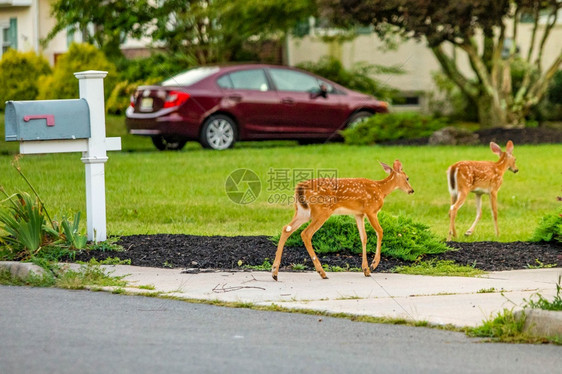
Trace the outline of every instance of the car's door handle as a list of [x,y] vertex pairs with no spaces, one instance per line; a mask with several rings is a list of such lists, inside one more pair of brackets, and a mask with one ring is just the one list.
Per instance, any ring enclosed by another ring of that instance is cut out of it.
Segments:
[[234,95],[230,95],[229,94],[228,99],[233,101],[238,102],[242,101],[242,96],[237,94],[232,94]]
[[296,104],[295,103],[293,98],[287,97],[286,98],[282,98],[282,100],[281,100],[283,104],[292,105]]

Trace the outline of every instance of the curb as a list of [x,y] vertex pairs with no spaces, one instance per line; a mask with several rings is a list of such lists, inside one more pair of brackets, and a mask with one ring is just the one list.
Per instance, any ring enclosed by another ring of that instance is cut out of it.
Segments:
[[32,263],[25,263],[14,261],[2,261],[0,264],[0,270],[9,270],[13,278],[25,279],[32,275],[41,277],[49,274],[47,271],[41,267]]
[[523,329],[524,332],[534,336],[557,337],[562,338],[562,311],[553,311],[537,309],[527,309],[515,312],[515,316],[517,319],[521,318],[523,314],[526,316],[525,323]]

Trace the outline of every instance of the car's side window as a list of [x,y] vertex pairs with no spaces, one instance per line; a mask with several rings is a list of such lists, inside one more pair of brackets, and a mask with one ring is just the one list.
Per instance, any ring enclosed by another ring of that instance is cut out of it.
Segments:
[[314,77],[300,72],[289,70],[273,68],[269,70],[273,82],[279,91],[313,92],[318,91],[320,86],[318,80]]
[[262,69],[255,69],[251,70],[244,70],[231,73],[221,77],[217,80],[217,84],[222,88],[231,89],[239,89],[250,90],[267,91],[270,89],[265,73]]

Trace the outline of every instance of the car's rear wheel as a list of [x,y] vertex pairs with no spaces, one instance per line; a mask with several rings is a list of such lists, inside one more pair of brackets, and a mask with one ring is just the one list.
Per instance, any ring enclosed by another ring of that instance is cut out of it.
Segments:
[[167,150],[181,150],[185,145],[187,141],[184,139],[173,137],[158,135],[151,137],[152,141],[154,145],[157,149],[162,151]]
[[201,131],[200,142],[203,147],[216,150],[222,150],[230,148],[234,145],[237,135],[237,127],[235,121],[231,118],[225,115],[218,114],[210,117],[206,120]]
[[353,128],[355,127],[366,120],[370,117],[374,115],[373,113],[366,111],[359,111],[350,116],[350,117],[347,123],[347,128]]

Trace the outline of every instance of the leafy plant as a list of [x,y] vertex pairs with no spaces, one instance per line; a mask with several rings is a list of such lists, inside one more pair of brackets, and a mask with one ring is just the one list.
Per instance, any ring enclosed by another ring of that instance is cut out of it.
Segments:
[[51,242],[56,234],[53,230],[50,230],[45,227],[45,211],[42,204],[38,199],[34,199],[27,193],[23,192],[8,196],[4,190],[0,189],[7,197],[3,202],[10,202],[8,208],[0,208],[0,241],[5,243],[11,250],[14,259],[26,259],[38,252],[44,244]]
[[527,301],[528,307],[538,309],[556,311],[562,311],[562,286],[561,284],[562,280],[562,276],[559,276],[558,281],[556,285],[556,294],[553,300],[549,301],[541,295],[542,294],[537,293],[538,298],[537,302],[531,299]]
[[530,338],[523,333],[523,329],[525,322],[525,318],[517,318],[511,309],[505,309],[501,312],[498,312],[496,316],[492,319],[487,320],[480,326],[468,330],[467,335],[474,337],[478,337],[489,338],[493,340],[511,342],[526,341]]
[[[80,212],[76,214],[72,223],[65,218],[58,224],[52,220],[36,190],[21,170],[18,164],[17,157],[13,164],[14,167],[36,196],[33,198],[28,192],[20,192],[9,196],[1,185],[0,190],[6,198],[0,202],[6,205],[0,205],[0,243],[4,243],[7,248],[0,251],[0,259],[9,259],[24,260],[33,259],[43,248],[44,257],[55,261],[65,257],[73,257],[74,253],[69,252],[67,248],[82,249],[87,245],[87,237],[79,233]],[[61,248],[61,244],[65,244],[66,248]]]
[[65,217],[61,222],[60,226],[62,229],[62,233],[59,235],[66,244],[72,248],[77,249],[84,249],[87,243],[87,236],[79,233],[79,227],[81,212],[76,212],[72,225]]
[[[440,240],[430,231],[428,226],[403,216],[393,217],[382,212],[379,215],[379,221],[384,231],[384,236],[381,249],[381,254],[409,261],[413,261],[425,254],[431,254],[442,253],[452,249]],[[333,216],[313,236],[312,243],[317,253],[330,253],[342,251],[350,251],[356,253],[362,253],[362,246],[355,220],[347,216]],[[365,226],[368,238],[367,245],[367,252],[373,252],[376,248],[376,232],[367,222]],[[307,225],[303,225],[299,230],[292,234],[286,242],[286,246],[304,246],[300,234]],[[271,240],[278,243],[280,233]]]
[[375,115],[361,122],[356,126],[340,131],[346,143],[354,145],[368,145],[380,142],[402,139],[409,139],[429,136],[435,131],[447,126],[449,123],[447,119],[443,118],[436,118],[414,112],[404,112],[381,115]]
[[111,276],[112,272],[108,272],[103,268],[101,263],[94,259],[91,259],[88,263],[81,265],[79,270],[67,270],[58,275],[55,285],[60,288],[77,289],[82,289],[87,286],[114,287],[123,287],[127,285],[127,282],[122,279],[127,275],[121,276]]
[[258,271],[271,271],[272,267],[272,265],[267,257],[261,265],[245,265],[243,266],[244,268]]
[[562,211],[559,212],[545,215],[541,220],[532,237],[531,241],[541,242],[539,241],[548,242],[555,242],[562,243]]
[[472,266],[463,265],[459,265],[450,260],[444,260],[436,261],[434,259],[427,261],[422,261],[410,266],[398,266],[391,270],[392,272],[404,274],[437,276],[454,276],[471,277],[484,274],[485,272]]

